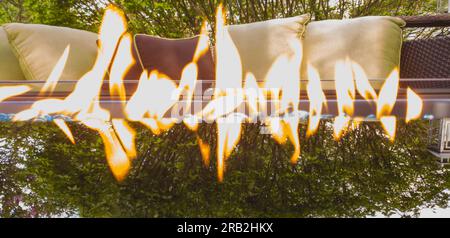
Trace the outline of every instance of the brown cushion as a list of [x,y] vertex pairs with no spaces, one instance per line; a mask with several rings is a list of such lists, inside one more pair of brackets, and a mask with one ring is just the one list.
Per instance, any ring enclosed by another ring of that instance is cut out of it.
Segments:
[[[198,36],[192,38],[180,39],[168,39],[140,34],[134,36],[134,47],[133,57],[135,58],[136,64],[130,68],[125,77],[125,80],[138,80],[144,69],[150,72],[156,70],[168,76],[173,80],[180,80],[183,68],[192,61],[200,37]],[[198,64],[198,80],[214,80],[215,74],[214,61],[210,49],[199,59]]]

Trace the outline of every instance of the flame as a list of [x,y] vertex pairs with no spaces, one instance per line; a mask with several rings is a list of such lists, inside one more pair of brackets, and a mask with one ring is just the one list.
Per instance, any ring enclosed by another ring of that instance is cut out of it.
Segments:
[[110,94],[113,95],[118,95],[123,102],[126,101],[126,94],[125,87],[123,83],[123,79],[127,71],[132,67],[135,62],[132,53],[132,36],[128,33],[121,38],[117,51],[117,53],[114,59],[111,67],[109,80]]
[[354,130],[358,129],[363,122],[364,122],[364,118],[360,117],[355,117],[355,119],[354,117],[350,126],[350,130]]
[[[165,75],[161,74],[157,71],[152,71],[148,76],[148,72],[144,71],[140,78],[137,90],[132,96],[126,105],[125,112],[128,119],[134,121],[139,121],[150,129],[154,134],[158,135],[163,131],[170,129],[174,124],[174,120],[167,120],[162,117],[172,108],[178,106],[178,102],[183,92],[186,92],[185,105],[183,112],[185,114],[189,112],[198,76],[198,69],[197,62],[200,57],[208,50],[209,46],[206,30],[206,24],[204,24],[196,50],[194,54],[193,61],[184,67],[179,85],[178,85]],[[182,120],[189,128],[195,131],[198,127],[198,121],[192,120],[186,118]],[[149,102],[145,104],[142,102]]]
[[381,122],[384,129],[392,143],[395,139],[396,131],[396,117],[394,116],[384,116],[380,118],[380,122]]
[[278,57],[271,67],[268,73],[263,87],[268,91],[268,96],[272,101],[274,103],[276,115],[285,114],[284,118],[280,119],[274,118],[269,118],[269,126],[272,130],[272,134],[275,140],[280,143],[284,143],[288,138],[294,147],[294,152],[291,158],[291,163],[296,164],[299,156],[300,156],[300,142],[298,132],[299,117],[295,114],[299,111],[300,85],[300,70],[303,54],[303,50],[301,42],[298,40],[289,41],[290,46],[293,51],[293,55],[289,57],[288,55],[282,55]]
[[374,89],[369,81],[367,76],[362,67],[358,64],[354,62],[352,62],[352,67],[356,84],[356,88],[358,92],[364,99],[368,100],[372,99],[373,100],[377,100],[377,95]]
[[[102,138],[105,145],[106,154],[109,165],[114,175],[118,180],[122,180],[128,172],[130,165],[129,159],[120,142],[114,130],[106,123],[110,118],[110,113],[100,107],[99,100],[99,96],[102,83],[121,37],[126,32],[127,26],[123,12],[111,5],[106,9],[100,29],[99,40],[99,45],[97,58],[92,69],[83,76],[77,83],[74,90],[64,100],[56,99],[49,99],[38,101],[33,104],[31,108],[15,115],[14,120],[29,120],[41,114],[47,114],[58,113],[74,115],[76,119],[90,128],[97,130]],[[43,89],[44,93],[47,89],[51,90],[56,84],[63,66],[68,53],[67,47],[66,50],[54,69],[46,84]],[[55,123],[63,130],[71,141],[72,137],[68,126],[57,120]]]
[[200,150],[204,164],[205,164],[205,166],[209,167],[210,159],[210,150],[211,150],[209,145],[203,141],[200,137],[197,137],[198,145],[199,143]]
[[[275,111],[270,113],[276,113],[276,115],[282,114],[286,110],[282,110],[287,108],[286,103],[286,99],[283,100],[282,96],[282,92],[283,88],[286,84],[282,82],[289,79],[289,58],[285,55],[280,55],[275,61],[272,65],[268,72],[263,86],[265,90],[267,98],[272,100],[271,102],[273,105]],[[281,103],[282,99],[285,107],[283,108]]]
[[259,112],[258,101],[258,95],[259,87],[257,83],[257,81],[255,77],[252,73],[247,73],[246,76],[244,84],[244,90],[246,102],[249,107],[251,111],[251,113],[257,113]]
[[189,115],[183,119],[183,123],[184,123],[186,127],[192,131],[197,131],[199,126],[200,119],[197,116],[193,115]]
[[119,139],[112,128],[110,124],[102,120],[94,119],[88,119],[81,122],[88,127],[97,131],[100,135],[103,141],[105,149],[106,157],[110,168],[113,174],[118,181],[122,181],[128,173],[130,168],[131,164],[127,155]]
[[336,93],[338,104],[339,115],[347,115],[352,116],[354,109],[354,104],[353,104],[355,97],[355,84],[353,78],[353,73],[351,64],[348,60],[346,61],[340,61],[336,63],[335,70],[335,83]]
[[[146,126],[149,118],[155,120],[154,125],[160,124],[163,117],[166,113],[178,100],[178,93],[174,96],[174,92],[177,92],[177,85],[165,75],[160,74],[156,71],[152,71],[147,78],[147,71],[142,74],[136,91],[129,100],[126,106],[125,111],[128,119],[132,121],[145,121]],[[156,129],[153,125],[152,128]]]
[[181,95],[181,91],[185,91],[187,95],[185,102],[184,114],[188,113],[190,109],[192,101],[192,98],[194,94],[195,87],[198,76],[198,67],[196,63],[193,62],[189,64],[183,69],[179,87],[180,93]]
[[422,99],[411,89],[409,87],[407,90],[407,106],[406,123],[410,122],[412,120],[418,119],[422,113],[423,103]]
[[159,135],[163,132],[168,130],[173,127],[173,126],[175,123],[175,121],[171,119],[160,119],[148,118],[144,118],[139,121],[139,122],[151,130],[153,134],[158,135]]
[[307,89],[308,97],[310,101],[310,110],[308,127],[307,132],[308,137],[312,135],[317,131],[320,121],[322,110],[323,105],[326,105],[326,98],[321,85],[320,77],[318,72],[315,68],[308,64],[308,82]]
[[75,140],[72,133],[70,129],[64,120],[60,119],[54,119],[53,121],[64,133],[67,137],[72,143],[73,144],[75,144]]
[[203,108],[202,112],[202,116],[208,120],[215,120],[232,112],[240,106],[244,101],[244,94],[243,90],[237,89],[234,90],[231,89],[222,91],[225,92],[223,96],[219,96],[215,99],[210,102]]
[[283,132],[291,142],[292,143],[294,147],[294,151],[292,155],[290,160],[292,164],[296,164],[300,155],[300,141],[298,133],[299,118],[297,116],[293,116],[283,120]]
[[344,116],[340,115],[342,116],[337,116],[334,121],[334,126],[333,124],[334,132],[334,136],[335,140],[338,140],[344,135],[348,128],[351,120],[351,118],[347,116]]
[[377,118],[381,118],[382,116],[389,115],[392,111],[394,107],[397,97],[397,95],[399,87],[399,73],[398,69],[394,69],[393,71],[386,80],[383,85],[379,93],[377,104]]
[[265,124],[267,125],[271,132],[271,134],[274,139],[277,143],[282,144],[286,143],[287,137],[283,129],[282,119],[279,117],[269,117],[268,119],[267,117]]
[[218,6],[216,17],[216,30],[215,35],[216,43],[215,47],[216,65],[216,86],[215,98],[220,96],[228,89],[242,89],[242,65],[239,53],[229,33],[225,27],[225,17],[222,4]]
[[225,27],[225,18],[222,4],[220,4],[217,10],[216,19],[216,49],[216,86],[213,99],[202,111],[202,116],[210,120],[216,120],[217,132],[217,160],[218,180],[223,182],[223,176],[225,168],[225,160],[230,156],[233,149],[240,139],[241,129],[241,125],[244,118],[240,115],[232,112],[244,102],[244,92],[242,86],[242,67],[240,57],[238,51]]
[[209,47],[209,38],[207,28],[208,23],[206,22],[207,21],[203,22],[199,36],[199,39],[198,44],[196,48],[192,62],[197,63],[200,58],[208,51]]
[[271,131],[272,137],[277,143],[281,144],[285,144],[289,140],[294,147],[294,151],[292,155],[290,160],[292,164],[296,164],[300,155],[300,141],[298,135],[298,130],[299,120],[298,116],[292,115],[283,118],[277,117],[271,117],[267,118],[265,123]]
[[[199,36],[199,40],[193,57],[192,62],[185,66],[182,72],[182,76],[178,87],[180,92],[186,92],[185,105],[186,105],[183,112],[186,114],[188,113],[190,109],[195,88],[198,77],[198,67],[197,63],[200,58],[208,51],[209,47],[209,39],[207,31],[207,22],[204,22],[201,29],[201,32]],[[195,126],[192,127],[196,129]]]
[[52,93],[55,89],[58,82],[63,72],[65,65],[67,61],[70,49],[70,45],[68,45],[65,49],[62,55],[53,69],[44,85],[41,90],[41,94],[45,94],[43,93],[48,92]]
[[135,139],[136,135],[135,131],[131,128],[125,120],[121,119],[114,119],[113,118],[112,123],[114,130],[122,145],[129,159],[134,158],[138,155],[137,154],[135,144]]
[[4,87],[0,87],[0,102],[4,101],[5,99],[23,94],[31,90],[31,88],[27,86],[6,86]]
[[379,118],[385,131],[389,137],[392,142],[395,138],[396,126],[396,116],[389,116],[393,109],[396,101],[399,88],[399,73],[397,69],[394,69],[393,71],[386,80],[383,85],[379,93],[377,104],[377,118]]
[[217,127],[218,138],[217,139],[217,160],[218,180],[222,183],[225,169],[225,165],[224,161],[230,156],[235,147],[238,143],[240,139],[241,133],[241,125],[245,118],[245,115],[233,113],[224,118],[220,118],[216,121]]
[[[216,121],[217,130],[217,176],[219,181],[223,181],[227,160],[240,141],[243,121],[253,121],[253,115],[260,115],[267,112],[268,103],[276,108],[269,113],[275,113],[264,119],[273,137],[280,145],[289,141],[295,147],[290,161],[295,164],[300,156],[300,141],[298,133],[300,119],[299,104],[301,84],[300,71],[303,55],[301,40],[294,40],[289,43],[293,53],[281,55],[273,62],[264,81],[259,84],[252,72],[246,72],[244,81],[240,55],[226,27],[223,6],[217,8],[215,37],[216,75],[215,90],[212,100],[199,112],[191,114],[190,110],[198,77],[198,60],[209,50],[209,41],[206,22],[202,27],[198,44],[191,62],[183,68],[179,84],[157,71],[143,72],[139,80],[137,88],[127,102],[125,86],[123,82],[125,73],[134,62],[132,55],[132,37],[127,31],[127,23],[123,12],[111,5],[106,9],[100,28],[97,58],[91,70],[79,79],[73,91],[64,99],[49,98],[35,102],[30,108],[15,115],[14,120],[29,120],[45,114],[61,114],[70,116],[99,133],[104,143],[107,161],[116,180],[123,180],[128,173],[131,165],[131,160],[137,156],[136,145],[136,132],[126,121],[139,122],[151,130],[156,136],[168,130],[181,120],[166,117],[167,113],[179,109],[181,98],[185,104],[182,121],[186,127],[195,132],[203,119]],[[377,116],[390,140],[394,142],[396,130],[396,117],[390,115],[395,105],[399,88],[399,74],[397,69],[392,72],[377,95],[361,66],[347,59],[336,63],[335,70],[335,83],[338,106],[338,114],[334,121],[333,135],[337,141],[348,131],[358,127],[362,119],[357,117],[352,121],[356,91],[367,101],[375,101],[377,105]],[[308,64],[308,83],[306,89],[310,103],[307,136],[311,136],[317,131],[324,106],[327,106],[327,99],[322,89],[320,75],[316,69]],[[100,106],[100,90],[109,68],[110,95],[119,97],[124,107],[125,119],[111,118],[111,113]],[[64,69],[70,50],[69,45],[58,61],[40,93],[53,92]],[[420,117],[423,105],[421,98],[412,90],[408,89],[407,122]],[[0,102],[7,98],[25,93],[31,89],[26,86],[0,87]],[[209,166],[211,147],[197,135],[197,139],[204,164]],[[57,119],[53,122],[62,130],[71,142],[75,143],[73,135],[65,121]],[[251,117],[238,112],[242,105],[249,106]]]

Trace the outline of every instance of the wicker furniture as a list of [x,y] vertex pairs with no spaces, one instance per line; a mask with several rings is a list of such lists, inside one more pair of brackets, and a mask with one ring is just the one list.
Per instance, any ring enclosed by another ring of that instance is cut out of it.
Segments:
[[[407,41],[404,42],[401,56],[401,78],[405,79],[424,78],[446,78],[450,79],[450,36],[445,37],[438,37],[427,39],[422,39]],[[402,17],[406,22],[406,28],[425,27],[450,27],[450,14],[440,14],[442,15],[426,16],[412,16]]]

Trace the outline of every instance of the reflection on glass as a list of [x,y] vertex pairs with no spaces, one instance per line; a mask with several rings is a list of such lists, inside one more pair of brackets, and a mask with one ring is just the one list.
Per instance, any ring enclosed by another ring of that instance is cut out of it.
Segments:
[[[296,166],[291,166],[289,159],[294,147],[288,145],[278,145],[267,135],[260,135],[261,126],[246,124],[241,142],[228,161],[223,184],[217,183],[215,159],[211,157],[209,166],[204,165],[195,134],[179,125],[161,136],[153,136],[149,130],[136,125],[138,156],[128,177],[120,183],[115,180],[107,166],[100,137],[93,131],[76,124],[70,124],[77,144],[73,145],[60,130],[50,123],[0,123],[0,217],[224,217],[361,217],[379,215],[416,216],[422,208],[448,207],[449,172],[446,167],[439,165],[427,149],[427,131],[430,123],[426,121],[418,121],[408,124],[399,123],[396,142],[390,143],[379,124],[367,122],[349,132],[339,141],[334,140],[329,122],[322,122],[317,135],[305,139],[306,125],[300,128],[302,152],[299,162]],[[198,132],[211,146],[211,150],[215,150],[215,125],[202,125]]]
[[449,6],[450,0],[437,0],[437,9],[439,13],[449,13],[450,11]]

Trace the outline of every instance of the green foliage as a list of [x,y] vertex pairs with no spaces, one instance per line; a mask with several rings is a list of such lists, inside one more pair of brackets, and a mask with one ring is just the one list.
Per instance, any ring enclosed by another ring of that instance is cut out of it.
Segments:
[[99,1],[93,0],[80,1],[76,0],[9,0],[5,1],[0,1],[0,24],[14,22],[44,24],[69,27],[93,31],[97,31],[103,12],[103,8]]
[[202,24],[206,20],[214,25],[216,8],[221,1],[227,9],[227,19],[230,24],[246,23],[284,17],[288,17],[306,13],[310,13],[315,20],[351,18],[360,16],[375,15],[388,15],[393,16],[430,14],[436,11],[436,0],[405,1],[401,0],[372,0],[368,1],[352,0],[341,0],[337,1],[325,0],[294,0],[290,1],[272,0],[194,0],[159,0],[155,1],[129,0],[8,0],[0,2],[0,23],[15,22],[38,23],[71,27],[93,31],[97,31],[104,6],[111,3],[119,6],[124,10],[128,17],[131,31],[137,33],[146,33],[166,37],[186,37],[198,34]]
[[[101,139],[95,132],[77,124],[71,124],[77,144],[73,146],[53,123],[0,123],[0,217],[53,216],[111,217],[358,217],[381,213],[387,215],[397,213],[405,216],[416,215],[420,207],[448,206],[449,171],[438,166],[426,149],[426,121],[399,125],[397,140],[393,144],[386,139],[379,124],[365,123],[338,142],[332,138],[331,128],[323,122],[317,135],[306,140],[304,125],[300,130],[302,145],[302,157],[295,167],[289,163],[292,145],[277,145],[269,135],[261,135],[259,125],[246,125],[241,142],[227,163],[227,171],[223,184],[217,183],[214,152],[209,167],[203,164],[194,133],[178,126],[158,137],[140,125],[134,125],[138,133],[137,147],[139,154],[126,181],[116,182],[106,163]],[[108,1],[86,0],[82,1],[68,0],[59,1],[11,0],[0,2],[0,23],[15,22],[38,23],[71,27],[93,31],[97,31],[104,6],[109,1],[123,8],[128,17],[131,31],[169,37],[185,37],[197,34],[204,19],[214,24],[215,9],[220,1],[163,0],[158,1],[116,0]],[[334,5],[330,1],[316,0],[305,1],[253,0],[235,1],[223,1],[228,11],[228,22],[233,24],[251,22],[306,13],[311,13],[316,20],[371,15],[409,15],[426,14],[435,10],[434,1],[373,0],[369,1],[343,0]],[[215,149],[215,125],[202,125],[198,134]]]
[[[0,124],[1,141],[0,182],[1,217],[49,216],[118,217],[362,217],[376,214],[414,216],[421,207],[448,207],[449,170],[439,166],[426,149],[426,138],[427,122],[416,122],[406,125],[400,123],[396,142],[392,143],[384,136],[382,128],[376,123],[363,123],[358,129],[349,132],[339,143],[332,138],[332,130],[324,121],[317,135],[306,140],[304,125],[300,129],[303,156],[295,167],[288,162],[293,149],[290,145],[279,145],[268,135],[260,134],[261,127],[253,124],[245,125],[242,139],[227,164],[224,183],[217,183],[214,152],[209,167],[203,164],[194,133],[179,125],[160,136],[155,136],[147,129],[139,125],[133,125],[138,132],[137,145],[139,153],[126,180],[122,182],[115,181],[106,163],[101,139],[95,132],[77,124],[71,124],[77,144],[73,146],[54,125],[46,123]],[[215,149],[215,125],[202,125],[198,134]]]

